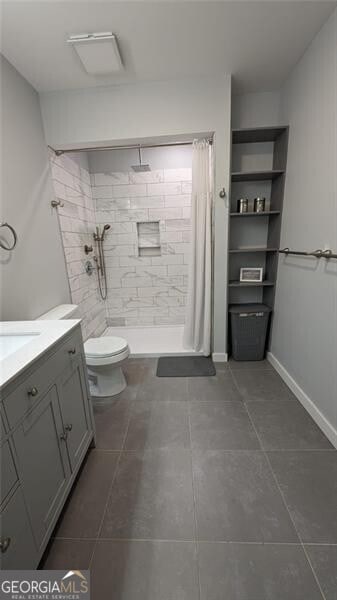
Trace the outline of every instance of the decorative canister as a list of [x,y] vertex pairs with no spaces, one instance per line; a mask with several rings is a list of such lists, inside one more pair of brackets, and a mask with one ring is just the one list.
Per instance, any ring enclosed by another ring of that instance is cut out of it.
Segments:
[[248,212],[248,199],[242,198],[240,198],[237,202],[237,211],[240,213],[244,213]]
[[265,211],[265,204],[266,200],[265,197],[258,197],[254,199],[254,212],[260,213]]

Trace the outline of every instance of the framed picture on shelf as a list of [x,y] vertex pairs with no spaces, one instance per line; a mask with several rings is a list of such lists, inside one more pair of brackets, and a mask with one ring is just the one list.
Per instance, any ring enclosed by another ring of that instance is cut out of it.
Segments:
[[245,267],[244,268],[240,268],[240,282],[258,283],[263,281],[263,268]]

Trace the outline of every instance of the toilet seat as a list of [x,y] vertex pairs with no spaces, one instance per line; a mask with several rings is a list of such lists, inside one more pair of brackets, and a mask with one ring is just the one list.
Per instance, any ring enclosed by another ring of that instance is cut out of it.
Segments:
[[123,338],[110,336],[103,336],[96,338],[90,338],[84,343],[84,347],[87,365],[101,365],[112,364],[120,362],[129,356],[129,349],[127,341]]

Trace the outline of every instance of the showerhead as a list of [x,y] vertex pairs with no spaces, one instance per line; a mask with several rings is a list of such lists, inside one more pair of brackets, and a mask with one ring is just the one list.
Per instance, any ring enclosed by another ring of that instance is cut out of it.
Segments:
[[142,163],[141,154],[141,147],[138,148],[139,158],[139,164],[137,165],[131,165],[131,168],[136,172],[146,172],[151,170],[149,164],[146,164]]
[[105,224],[103,227],[102,234],[102,240],[104,239],[105,233],[106,231],[110,229],[111,226],[109,224]]

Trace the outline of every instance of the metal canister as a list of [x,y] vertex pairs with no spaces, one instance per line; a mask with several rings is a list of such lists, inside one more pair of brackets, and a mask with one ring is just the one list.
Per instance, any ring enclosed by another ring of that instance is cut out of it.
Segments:
[[265,205],[266,201],[265,197],[258,197],[254,199],[254,212],[260,213],[265,211]]
[[240,213],[244,213],[248,212],[248,199],[244,198],[240,198],[237,202],[237,211]]

